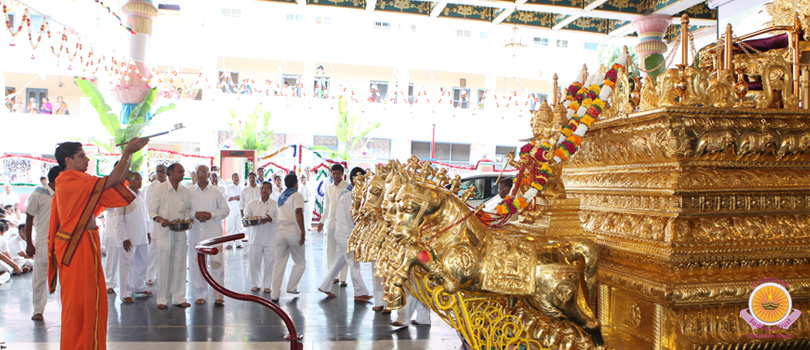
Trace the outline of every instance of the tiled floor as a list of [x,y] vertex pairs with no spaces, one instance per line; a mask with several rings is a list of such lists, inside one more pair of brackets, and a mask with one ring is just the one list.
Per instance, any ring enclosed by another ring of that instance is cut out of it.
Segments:
[[[108,295],[109,307],[108,334],[108,348],[113,349],[148,348],[152,350],[203,349],[289,349],[283,340],[286,330],[279,318],[269,310],[256,304],[228,299],[224,307],[214,307],[211,299],[204,305],[183,309],[170,306],[168,310],[157,310],[154,297],[136,299],[135,303],[130,305],[122,304],[116,295]],[[351,284],[346,288],[334,287],[337,299],[326,299],[316,288],[327,268],[323,265],[325,244],[322,234],[312,231],[308,236],[306,253],[308,266],[299,288],[301,292],[297,297],[282,294],[279,304],[290,315],[303,339],[304,349],[455,349],[461,346],[454,330],[434,316],[431,326],[413,326],[393,332],[389,324],[395,314],[385,315],[371,310],[372,304],[354,302]],[[10,349],[58,349],[61,328],[60,316],[61,308],[58,294],[50,295],[43,322],[31,322],[31,274],[16,277],[0,287],[0,340]],[[226,288],[243,292],[250,290],[246,249],[226,250]],[[364,264],[363,272],[367,285],[371,288],[370,265]],[[291,261],[287,266],[288,274],[292,265]],[[150,288],[155,293],[155,285]]]

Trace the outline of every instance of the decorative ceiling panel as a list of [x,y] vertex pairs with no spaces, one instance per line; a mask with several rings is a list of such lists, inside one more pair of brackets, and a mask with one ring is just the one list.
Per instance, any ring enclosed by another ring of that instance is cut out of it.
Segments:
[[596,18],[582,17],[575,20],[564,28],[569,30],[573,30],[597,33],[608,33],[629,22],[616,20]]
[[441,14],[442,16],[456,18],[470,19],[475,20],[492,21],[495,12],[494,8],[465,5],[453,4],[447,4]]
[[520,24],[541,27],[550,28],[565,16],[558,14],[523,11],[516,11],[505,20],[504,23]]
[[333,6],[353,8],[364,9],[366,2],[365,0],[307,0],[307,4],[316,5],[320,5]]
[[427,15],[429,14],[433,3],[428,2],[401,0],[377,0],[376,6],[376,10],[406,13]]

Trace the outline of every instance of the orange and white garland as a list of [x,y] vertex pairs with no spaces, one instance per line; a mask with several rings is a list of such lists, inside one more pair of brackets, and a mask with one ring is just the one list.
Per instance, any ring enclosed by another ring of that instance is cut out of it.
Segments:
[[[553,147],[549,142],[539,143],[535,141],[528,143],[521,147],[519,155],[523,165],[518,174],[516,183],[508,196],[496,206],[496,213],[503,215],[515,214],[524,208],[538,195],[544,190],[552,173],[550,165],[561,162],[569,158],[578,151],[585,135],[592,125],[598,118],[605,106],[605,102],[610,96],[615,86],[618,70],[622,68],[626,62],[627,57],[623,52],[616,63],[612,65],[610,70],[604,74],[596,73],[584,80],[584,70],[568,88],[566,97],[563,103],[567,110],[568,121],[562,128],[558,139]],[[537,166],[528,168],[532,169],[529,189],[521,196],[516,196],[518,190],[521,186],[528,164]]]

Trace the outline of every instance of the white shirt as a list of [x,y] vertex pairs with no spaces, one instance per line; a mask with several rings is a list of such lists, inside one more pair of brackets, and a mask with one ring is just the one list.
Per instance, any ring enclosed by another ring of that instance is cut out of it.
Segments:
[[[162,183],[156,180],[152,182],[145,188],[140,192],[145,195],[144,199],[147,209],[148,214],[148,207],[150,200],[152,194],[155,188]],[[154,222],[150,216],[149,219],[149,224],[147,227],[149,233],[154,232],[154,227],[157,223]]]
[[241,189],[240,206],[240,210],[244,210],[247,205],[252,201],[256,199],[261,197],[260,192],[260,187],[258,183],[254,188],[249,185]]
[[34,230],[32,243],[41,246],[47,244],[48,233],[51,213],[51,205],[54,192],[49,186],[38,186],[28,199],[25,213],[34,217]]
[[303,195],[305,203],[309,203],[312,199],[312,192],[308,185],[304,185],[299,182],[299,192]]
[[279,208],[279,216],[277,228],[277,231],[282,231],[296,233],[301,233],[301,231],[296,218],[295,210],[299,208],[304,209],[304,204],[303,195],[297,192],[288,198],[284,203],[284,205]]
[[[4,235],[0,236],[0,253],[6,253],[10,255],[11,255],[10,252],[8,242],[8,236],[7,238],[5,233]],[[13,255],[12,258],[14,257]]]
[[[150,195],[148,209],[149,207],[149,216],[150,220],[157,216],[164,218],[170,222],[179,219],[188,219],[189,215],[190,205],[189,190],[180,184],[176,190],[168,180],[156,187]],[[155,232],[162,229],[164,232],[168,231],[168,226],[166,227],[156,224],[154,226]]]
[[335,229],[335,220],[333,220],[335,207],[336,207],[339,196],[348,185],[348,181],[342,181],[337,185],[332,184],[328,185],[325,191],[324,202],[324,209],[321,221],[325,223],[325,229],[330,230]]
[[[222,235],[222,220],[226,218],[231,212],[225,197],[213,186],[209,185],[202,189],[197,185],[190,190],[189,198],[191,202],[190,209],[190,215],[195,221],[191,228],[191,233],[197,237],[213,237]],[[211,212],[212,218],[203,223],[193,217],[197,211]]]
[[[226,186],[226,191],[225,195],[227,200],[231,197],[241,196],[241,187],[237,184],[231,184]],[[236,211],[238,212],[239,208],[239,200],[233,200],[231,201],[227,201],[227,203],[231,211],[231,212]]]
[[12,258],[17,258],[21,257],[18,253],[25,253],[27,246],[27,244],[23,238],[18,234],[9,235],[8,233],[4,236],[7,236],[7,246],[8,252]]
[[351,191],[347,191],[341,194],[337,200],[334,212],[335,230],[335,240],[342,242],[348,242],[350,236],[355,224],[351,216],[352,196]]
[[20,196],[12,191],[13,192],[9,194],[4,192],[0,196],[0,202],[2,203],[3,207],[7,205],[12,205],[19,204],[20,202]]
[[244,217],[265,217],[269,215],[272,219],[271,222],[253,226],[247,227],[249,234],[249,244],[256,244],[266,246],[270,246],[275,242],[276,224],[278,220],[278,209],[277,202],[270,199],[265,202],[259,198],[252,201],[244,208]]
[[114,208],[112,215],[115,217],[113,224],[116,226],[111,226],[111,232],[118,236],[118,246],[122,247],[124,241],[129,240],[133,246],[144,244],[148,244],[148,240],[147,233],[149,233],[150,226],[149,222],[153,222],[148,216],[145,192],[141,191],[135,194],[136,198],[130,204],[125,207]]

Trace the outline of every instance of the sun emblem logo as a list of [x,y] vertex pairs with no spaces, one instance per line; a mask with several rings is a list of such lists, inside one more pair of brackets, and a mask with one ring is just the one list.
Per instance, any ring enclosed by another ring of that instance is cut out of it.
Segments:
[[786,330],[799,317],[800,312],[792,308],[792,300],[788,291],[783,285],[775,283],[769,282],[763,283],[756,287],[749,298],[749,309],[740,311],[742,318],[751,325],[753,329],[758,329],[764,326],[778,326]]

